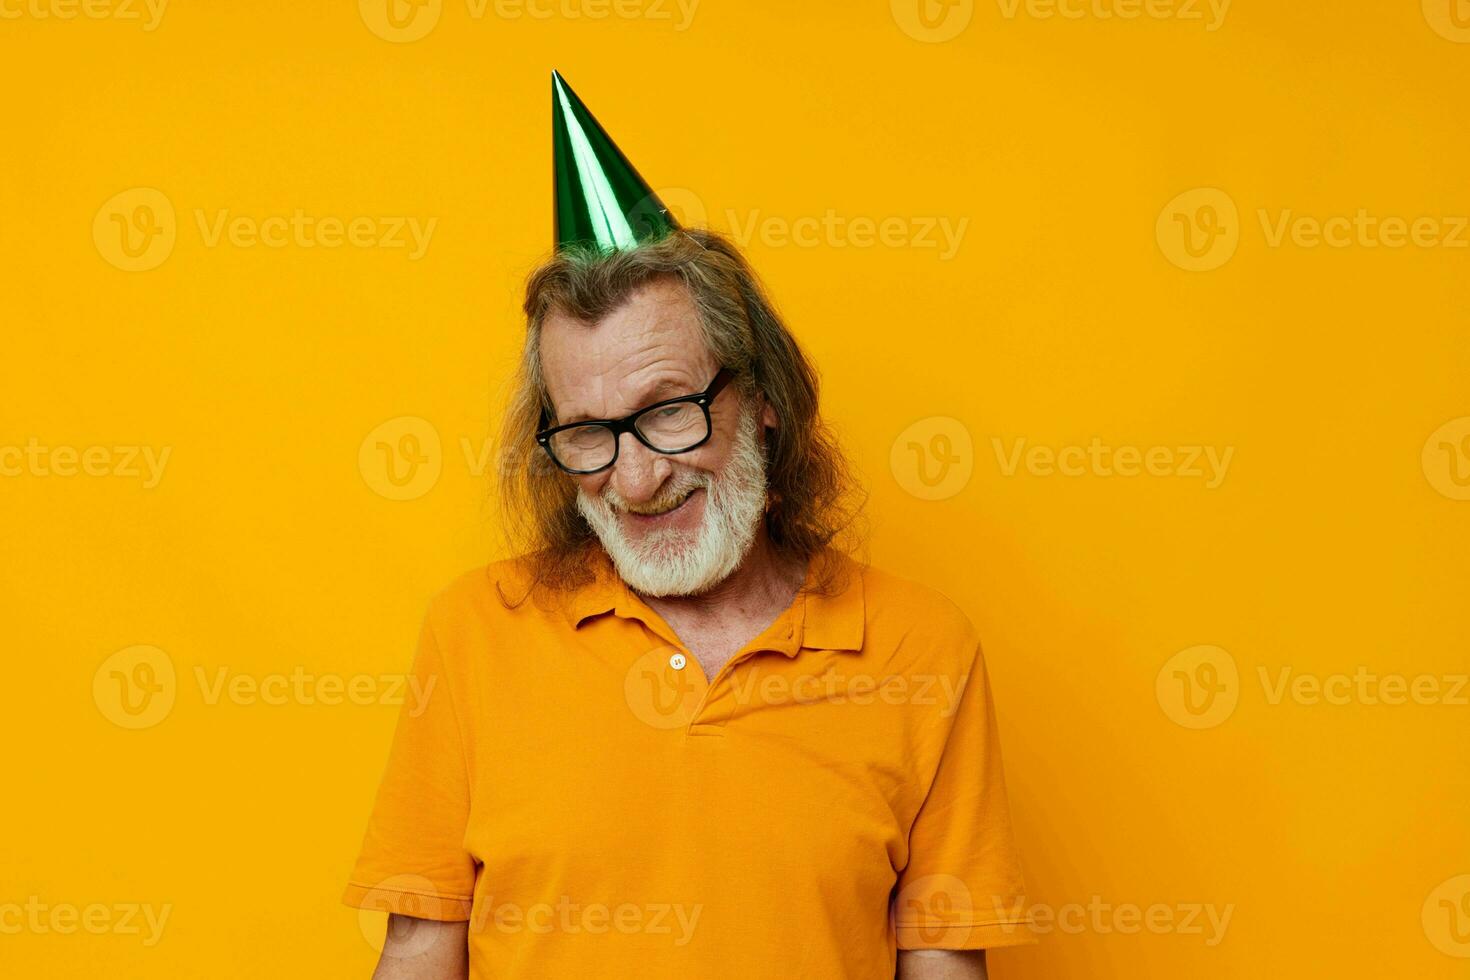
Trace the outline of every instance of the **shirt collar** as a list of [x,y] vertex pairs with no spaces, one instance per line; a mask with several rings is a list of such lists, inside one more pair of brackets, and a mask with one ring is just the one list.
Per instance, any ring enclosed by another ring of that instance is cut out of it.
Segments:
[[[802,594],[796,599],[805,606],[798,610],[802,639],[786,653],[793,657],[799,648],[857,651],[862,650],[865,621],[865,596],[862,569],[854,559],[829,547],[822,555],[842,565],[837,595]],[[591,561],[594,579],[568,597],[564,609],[569,625],[575,630],[587,619],[610,611],[622,618],[644,618],[645,611],[651,611],[645,602],[633,593],[618,574],[611,560],[601,547],[592,547]],[[804,586],[810,586],[820,557],[811,561]]]

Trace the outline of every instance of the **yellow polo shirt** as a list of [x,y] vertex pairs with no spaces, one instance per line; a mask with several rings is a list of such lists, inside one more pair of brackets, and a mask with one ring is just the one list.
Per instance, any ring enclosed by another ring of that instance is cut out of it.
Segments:
[[803,595],[710,679],[663,619],[620,580],[603,551],[595,550],[596,582],[556,603],[505,608],[496,586],[517,597],[522,572],[509,560],[463,575],[431,601],[412,670],[427,698],[406,700],[345,903],[430,919],[469,922],[470,975],[475,978],[814,978],[892,980],[897,949],[971,949],[1032,942],[1004,785],[994,711],[976,630],[956,604],[932,590],[841,556],[848,584],[837,596]]

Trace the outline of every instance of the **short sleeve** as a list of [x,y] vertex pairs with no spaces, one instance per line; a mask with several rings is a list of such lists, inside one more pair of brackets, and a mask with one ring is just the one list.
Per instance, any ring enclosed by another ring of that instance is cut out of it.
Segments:
[[431,614],[425,618],[384,773],[359,856],[342,899],[347,905],[442,921],[469,920],[476,864],[463,845],[469,810],[469,784],[461,731]]
[[909,860],[900,874],[895,892],[893,913],[898,949],[975,949],[1037,942],[1030,921],[1021,866],[1013,836],[993,703],[983,656],[977,643],[971,669],[964,679],[932,783],[909,832]]

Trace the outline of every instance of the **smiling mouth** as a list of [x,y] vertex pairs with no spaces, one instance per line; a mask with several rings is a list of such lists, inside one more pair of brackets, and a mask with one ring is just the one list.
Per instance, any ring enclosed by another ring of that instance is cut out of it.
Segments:
[[654,508],[643,509],[629,508],[627,513],[638,518],[650,519],[671,513],[683,506],[693,495],[695,491],[691,490],[684,497],[673,503]]

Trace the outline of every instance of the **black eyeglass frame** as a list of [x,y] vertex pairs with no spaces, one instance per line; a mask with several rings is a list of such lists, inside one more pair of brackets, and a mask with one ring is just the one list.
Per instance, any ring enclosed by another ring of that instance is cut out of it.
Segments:
[[[663,400],[649,405],[619,419],[589,419],[543,429],[535,433],[535,439],[555,465],[567,473],[575,475],[587,475],[600,472],[614,465],[619,457],[621,434],[631,432],[637,440],[650,450],[665,455],[676,455],[689,452],[705,444],[712,437],[713,427],[710,411],[711,405],[735,374],[731,369],[722,366],[704,391]],[[706,424],[706,435],[691,446],[677,450],[665,450],[652,445],[636,427],[637,420],[646,413],[675,404],[692,403],[698,405],[704,413]],[[550,447],[550,438],[558,432],[585,426],[600,426],[611,430],[614,438],[612,458],[604,465],[591,469],[572,469],[561,462]],[[547,415],[543,409],[542,420]]]

